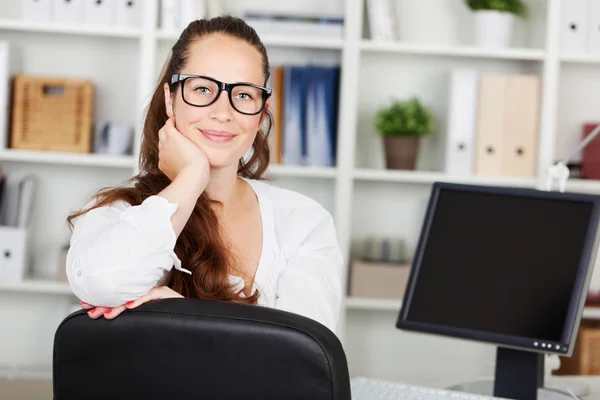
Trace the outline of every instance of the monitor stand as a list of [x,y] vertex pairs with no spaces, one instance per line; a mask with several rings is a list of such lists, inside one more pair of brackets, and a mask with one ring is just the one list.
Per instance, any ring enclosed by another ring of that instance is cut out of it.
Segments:
[[448,389],[464,392],[520,400],[573,400],[573,396],[567,390],[562,391],[560,387],[544,387],[544,354],[540,353],[497,347],[495,374],[495,379],[483,380],[459,384],[448,387]]

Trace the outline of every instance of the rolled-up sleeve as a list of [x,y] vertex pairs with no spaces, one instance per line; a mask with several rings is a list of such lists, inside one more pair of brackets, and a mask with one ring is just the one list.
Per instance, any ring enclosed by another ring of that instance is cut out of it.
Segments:
[[181,263],[174,252],[176,237],[170,218],[178,206],[159,196],[151,196],[140,205],[132,206],[124,202],[116,202],[111,205],[93,209],[75,220],[66,262],[67,277],[74,294],[82,301],[97,306],[115,307],[142,296],[159,283],[173,267],[181,270]]
[[343,256],[338,242],[337,235],[331,215],[322,208],[310,207],[297,211],[289,227],[290,239],[284,244],[287,250],[286,264],[279,279],[275,308],[296,313],[320,322],[335,333],[340,313],[342,291],[341,287],[343,262]]

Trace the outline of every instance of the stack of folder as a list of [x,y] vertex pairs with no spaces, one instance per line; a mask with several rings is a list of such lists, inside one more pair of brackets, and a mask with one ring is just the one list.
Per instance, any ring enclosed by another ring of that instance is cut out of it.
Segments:
[[320,166],[334,166],[335,162],[340,67],[336,66],[305,66],[285,65],[272,68],[272,73],[267,86],[273,89],[271,101],[271,110],[274,116],[274,125],[270,134],[271,162],[289,165]]
[[539,125],[541,94],[541,82],[539,77],[533,75],[480,73],[471,69],[456,69],[451,72],[445,168],[447,174],[455,176],[473,176],[535,177],[537,168]]

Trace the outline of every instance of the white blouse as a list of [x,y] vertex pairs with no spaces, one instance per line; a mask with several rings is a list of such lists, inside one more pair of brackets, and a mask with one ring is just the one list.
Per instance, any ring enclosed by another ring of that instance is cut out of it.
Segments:
[[[299,193],[270,185],[262,181],[245,179],[255,191],[259,202],[263,229],[263,245],[253,287],[260,292],[259,305],[292,312],[316,320],[335,332],[340,310],[343,259],[332,217],[319,203]],[[75,220],[66,266],[66,273],[73,292],[80,300],[96,306],[116,307],[142,296],[154,287],[164,284],[167,272],[174,268],[181,273],[191,273],[182,266],[174,251],[176,237],[170,218],[178,206],[159,196],[152,196],[136,207],[122,201],[92,210]],[[231,275],[229,280],[239,288],[243,288],[243,279]]]

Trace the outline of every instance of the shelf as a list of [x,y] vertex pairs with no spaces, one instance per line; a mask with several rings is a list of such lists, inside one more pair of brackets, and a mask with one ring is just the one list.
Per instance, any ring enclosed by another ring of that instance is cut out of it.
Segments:
[[0,19],[0,30],[9,30],[25,32],[59,33],[64,34],[73,34],[93,36],[113,37],[122,38],[140,38],[142,34],[141,30],[116,26],[110,26],[74,24],[69,24],[49,22],[40,22],[15,19]]
[[565,190],[570,191],[590,193],[596,193],[600,194],[600,180],[584,179],[568,179]]
[[76,165],[85,166],[94,166],[112,168],[133,168],[135,164],[132,156],[113,156],[98,154],[59,152],[19,150],[7,149],[9,150],[0,150],[0,161],[9,161],[33,163],[56,164]]
[[562,62],[571,63],[596,64],[600,64],[600,55],[589,54],[581,53],[567,53],[559,55]]
[[351,310],[367,310],[386,311],[390,311],[399,312],[401,306],[402,300],[400,299],[390,299],[368,298],[347,297],[346,302],[346,309]]
[[4,378],[10,380],[23,379],[32,380],[52,380],[52,366],[28,366],[8,365],[0,364],[0,379]]
[[[390,299],[366,298],[348,297],[346,300],[346,310],[363,310],[386,311],[399,313],[401,307],[402,301],[401,299]],[[582,318],[600,320],[600,307],[585,307],[583,313]]]
[[323,167],[301,166],[291,166],[274,164],[270,164],[265,174],[274,176],[275,177],[297,177],[320,178],[335,178],[337,172],[335,167]]
[[355,180],[370,181],[415,183],[424,184],[430,184],[438,181],[475,184],[507,186],[532,187],[536,187],[536,178],[485,177],[473,176],[469,177],[451,176],[441,172],[423,171],[389,170],[381,169],[355,169],[353,175]]
[[37,294],[55,294],[74,295],[68,283],[64,282],[35,280],[26,280],[22,282],[13,284],[0,283],[0,292],[34,293]]
[[480,58],[527,60],[538,61],[544,59],[544,51],[542,50],[520,48],[504,49],[490,49],[468,46],[446,46],[423,44],[418,44],[395,42],[377,42],[369,40],[364,40],[360,42],[360,49],[365,52],[381,52],[407,54],[416,54],[438,56],[450,56]]
[[[276,35],[260,35],[261,40],[265,46],[281,47],[300,48],[334,49],[341,49],[343,46],[343,39],[325,39],[317,37],[312,37]],[[157,39],[173,41],[178,39],[180,32],[166,31],[157,31]]]

